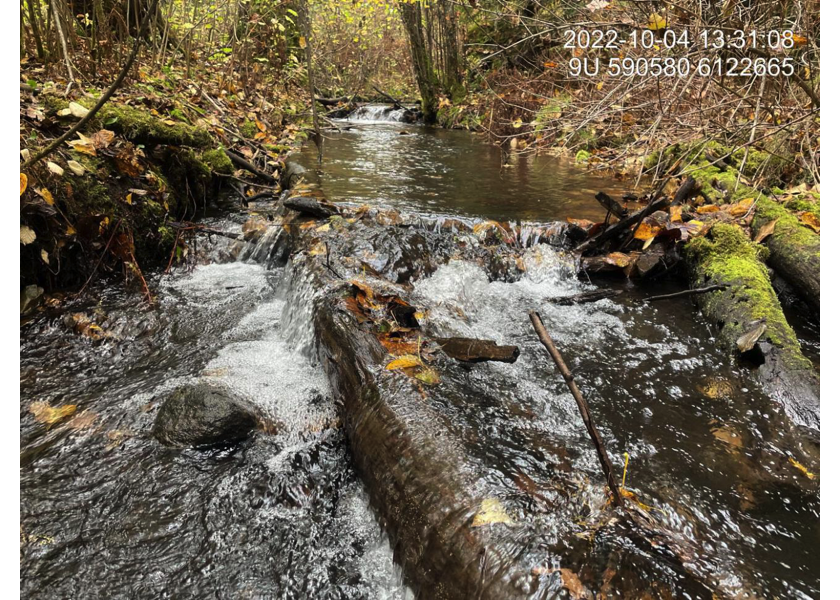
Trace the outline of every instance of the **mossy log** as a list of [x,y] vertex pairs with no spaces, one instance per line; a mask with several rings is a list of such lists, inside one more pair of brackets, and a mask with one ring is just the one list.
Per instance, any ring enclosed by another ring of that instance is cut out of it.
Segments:
[[199,126],[189,125],[185,123],[173,122],[168,123],[147,111],[122,105],[106,104],[100,111],[98,117],[102,122],[103,127],[117,133],[134,142],[150,145],[167,145],[186,146],[198,148],[206,148],[214,145],[214,140],[207,130]]
[[751,229],[756,233],[768,222],[776,220],[774,232],[764,242],[770,250],[768,262],[785,280],[792,284],[796,292],[814,308],[819,311],[820,303],[820,238],[818,234],[801,224],[796,216],[777,203],[761,195],[756,202],[756,210]]
[[728,286],[723,290],[712,292],[698,297],[701,311],[719,327],[718,340],[740,355],[737,340],[755,328],[757,322],[764,322],[766,329],[753,348],[742,356],[759,364],[758,375],[769,395],[781,404],[788,416],[797,424],[819,429],[819,379],[811,362],[803,355],[795,333],[787,322],[771,284],[768,270],[763,261],[769,253],[767,248],[751,242],[739,227],[727,224],[718,224],[713,227],[708,238],[696,238],[686,246],[686,254],[692,269],[693,285],[699,287],[714,284]]

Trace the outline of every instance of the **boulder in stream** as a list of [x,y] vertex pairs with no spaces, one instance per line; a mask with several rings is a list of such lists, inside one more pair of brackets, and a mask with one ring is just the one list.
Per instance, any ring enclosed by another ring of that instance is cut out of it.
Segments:
[[245,439],[258,424],[258,417],[245,401],[237,397],[224,387],[202,383],[202,384],[182,386],[169,394],[158,412],[153,429],[153,435],[163,444],[176,447],[192,447],[218,445],[235,443]]

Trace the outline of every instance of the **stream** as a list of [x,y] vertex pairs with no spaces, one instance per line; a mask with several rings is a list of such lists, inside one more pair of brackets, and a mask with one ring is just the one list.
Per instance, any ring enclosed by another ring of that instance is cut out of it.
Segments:
[[[149,307],[117,286],[104,286],[58,311],[48,310],[21,326],[20,441],[21,596],[29,598],[414,598],[354,464],[341,421],[341,405],[316,357],[312,315],[320,283],[226,238],[199,236],[191,266],[153,277],[158,304]],[[561,532],[563,519],[582,519],[602,501],[602,475],[574,403],[531,328],[526,310],[536,307],[579,382],[620,476],[624,451],[630,455],[626,483],[660,520],[696,549],[694,568],[733,598],[819,598],[819,480],[810,480],[788,460],[795,452],[819,462],[819,432],[788,429],[781,410],[758,388],[751,373],[716,346],[712,331],[688,298],[645,304],[646,289],[620,279],[592,282],[579,279],[565,255],[539,243],[527,249],[525,275],[517,281],[493,280],[478,266],[457,258],[413,282],[413,294],[430,308],[428,327],[440,335],[482,338],[519,346],[523,354],[515,364],[486,363],[458,375],[499,403],[479,407],[463,401],[436,408],[459,430],[477,432],[461,441],[480,459],[463,466],[482,485],[497,485],[511,476],[522,483],[545,478],[544,456],[560,444],[567,450],[561,459],[584,492],[547,517],[511,489],[510,510],[516,522],[546,521]],[[550,222],[568,217],[601,219],[604,212],[591,198],[600,189],[620,197],[628,188],[549,156],[514,156],[505,168],[498,149],[465,132],[351,118],[352,131],[328,134],[321,168],[311,146],[301,156],[311,179],[333,202],[389,206],[425,217]],[[207,450],[177,450],[161,446],[150,434],[160,396],[195,380],[225,384],[255,404],[277,427],[237,446]],[[617,299],[575,306],[557,306],[545,300],[589,290],[608,285],[625,291]],[[30,410],[35,402],[78,405],[74,416],[52,426],[37,421]],[[213,228],[239,233],[247,214],[207,219]],[[101,326],[101,340],[78,334],[79,313]],[[680,597],[699,597],[678,582],[671,582]],[[677,284],[662,284],[656,290],[680,289]],[[817,360],[820,345],[808,343]]]

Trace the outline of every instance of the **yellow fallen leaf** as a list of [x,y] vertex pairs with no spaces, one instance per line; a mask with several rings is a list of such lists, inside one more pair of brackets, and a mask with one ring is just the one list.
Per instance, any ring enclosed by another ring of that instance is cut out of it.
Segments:
[[706,214],[720,211],[720,207],[714,204],[710,204],[708,205],[701,206],[696,209],[697,214]]
[[648,28],[654,31],[658,31],[667,28],[667,23],[666,19],[657,13],[653,12],[655,13],[650,14],[648,21]]
[[77,405],[70,404],[57,407],[52,407],[46,402],[39,401],[31,403],[29,409],[37,422],[47,424],[53,424],[73,414],[77,410]]
[[818,233],[820,232],[820,221],[818,217],[813,213],[809,212],[804,212],[800,217],[801,222],[813,230]]
[[682,206],[671,206],[670,209],[670,221],[675,223],[682,222]]
[[741,217],[748,213],[752,207],[755,201],[755,198],[746,198],[731,206],[728,211],[730,215],[737,218]]
[[523,124],[522,118],[518,118],[512,122],[512,127],[516,129],[521,128]]
[[390,362],[386,367],[387,370],[393,370],[411,368],[421,366],[423,365],[422,361],[419,356],[413,355],[398,358]]
[[471,524],[472,528],[486,525],[499,523],[508,524],[513,524],[512,520],[506,512],[501,502],[495,498],[489,498],[482,501],[480,507]]
[[307,46],[307,42],[305,37],[304,36],[300,36],[299,41],[299,47],[303,49],[305,49]]
[[28,179],[27,175],[23,173],[20,173],[20,195],[22,195],[25,191],[27,189]]
[[788,457],[788,460],[790,463],[792,465],[803,473],[807,477],[812,480],[815,479],[816,475],[808,470],[805,466],[791,457]]
[[40,188],[35,190],[35,191],[48,205],[53,206],[55,203],[54,199],[51,193],[48,189],[44,188]]
[[663,227],[653,220],[644,220],[638,227],[634,234],[634,238],[645,241],[650,240],[657,236],[662,231]]

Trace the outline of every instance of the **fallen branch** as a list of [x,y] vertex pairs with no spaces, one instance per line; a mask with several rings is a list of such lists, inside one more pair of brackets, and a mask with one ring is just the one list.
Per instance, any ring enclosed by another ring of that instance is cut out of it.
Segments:
[[690,289],[674,293],[652,296],[645,299],[646,302],[652,302],[665,299],[669,299],[681,297],[697,295],[714,291],[719,291],[727,289],[728,285],[712,285],[706,287]]
[[669,205],[669,201],[664,197],[652,202],[646,207],[627,216],[610,226],[594,237],[581,243],[576,249],[577,252],[583,253],[601,245],[606,242],[617,237],[623,232],[639,222],[652,212],[663,209]]
[[626,216],[628,212],[627,208],[607,194],[601,191],[596,194],[595,198],[607,211],[621,218]]
[[274,176],[261,170],[250,162],[235,152],[229,150],[225,150],[226,154],[235,165],[256,175],[263,180],[275,182],[278,180]]
[[[138,35],[135,40],[134,46],[128,59],[116,79],[100,98],[94,107],[78,122],[66,132],[50,144],[43,150],[21,166],[21,171],[38,162],[50,154],[81,129],[90,121],[111,97],[123,82],[136,59],[143,38]],[[142,31],[147,26],[151,16],[156,10],[158,0],[153,0],[144,18],[140,30]]]
[[596,449],[602,469],[607,479],[608,485],[612,494],[612,504],[618,507],[623,506],[623,497],[616,483],[611,462],[596,427],[592,421],[588,405],[577,386],[573,376],[547,332],[538,313],[532,310],[528,315],[541,342],[548,352],[556,366],[560,371],[575,400],[589,435]]
[[375,86],[372,86],[375,91],[393,103],[395,107],[401,109],[405,110],[405,107],[397,100],[390,95],[384,92]]
[[614,297],[623,293],[623,290],[596,290],[569,296],[549,298],[545,301],[554,304],[564,306],[595,302],[600,300]]

